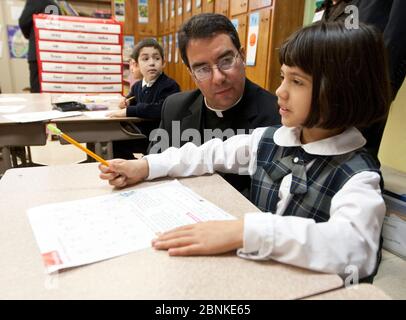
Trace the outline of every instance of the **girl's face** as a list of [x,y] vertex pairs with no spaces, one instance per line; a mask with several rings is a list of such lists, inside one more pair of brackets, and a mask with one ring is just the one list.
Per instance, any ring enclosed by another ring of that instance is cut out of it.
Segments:
[[132,74],[135,80],[136,79],[141,79],[143,78],[143,74],[142,76],[139,66],[134,59],[130,59],[129,65],[129,69]]
[[279,111],[282,118],[281,120],[283,125],[287,127],[301,127],[307,118],[311,109],[312,95],[312,77],[304,72],[299,67],[291,67],[284,65],[281,68],[281,84],[276,91],[276,94],[278,98]]

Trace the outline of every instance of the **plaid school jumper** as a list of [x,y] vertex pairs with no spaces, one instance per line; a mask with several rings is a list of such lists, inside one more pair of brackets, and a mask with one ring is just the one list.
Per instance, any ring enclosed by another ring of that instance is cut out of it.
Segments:
[[[372,171],[382,175],[374,160],[363,148],[343,155],[331,156],[312,155],[308,154],[300,147],[281,147],[275,144],[273,137],[277,127],[270,127],[265,132],[260,141],[257,154],[257,168],[252,178],[250,200],[262,211],[275,213],[279,199],[279,190],[282,178],[292,172],[292,183],[290,189],[292,197],[283,215],[288,216],[295,216],[314,219],[316,223],[329,221],[330,216],[330,208],[332,198],[352,176],[363,171]],[[312,160],[316,160],[306,172],[305,165]],[[378,251],[377,268],[380,261],[380,250]],[[381,176],[381,188],[383,188],[383,181]]]

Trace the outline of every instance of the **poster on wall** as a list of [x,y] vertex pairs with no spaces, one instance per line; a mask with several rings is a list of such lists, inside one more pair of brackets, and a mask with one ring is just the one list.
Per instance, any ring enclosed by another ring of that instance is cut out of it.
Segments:
[[174,18],[175,16],[175,1],[173,1],[175,0],[171,1],[171,18]]
[[247,55],[247,60],[246,62],[247,66],[255,66],[256,62],[257,49],[259,32],[259,14],[258,12],[250,15],[249,28],[248,34]]
[[164,56],[167,61],[168,54],[167,47],[167,36],[163,36],[162,40],[163,42],[163,44]]
[[231,21],[235,29],[238,31],[239,21],[238,19],[232,19]]
[[114,16],[117,21],[121,21],[121,22],[125,21],[125,0],[114,0]]
[[134,36],[124,36],[123,39],[123,60],[125,61],[129,61],[134,48]]
[[169,0],[164,0],[165,2],[165,20],[167,20],[168,22],[169,18],[169,13],[170,15],[169,6]]
[[179,48],[178,37],[178,33],[176,33],[175,38],[175,63],[178,63],[179,61]]
[[173,42],[173,38],[172,34],[169,35],[168,46],[169,46],[168,51],[168,62],[171,63],[172,61],[172,52]]
[[178,16],[181,16],[183,13],[183,0],[178,0]]
[[187,0],[186,7],[186,12],[189,13],[192,11],[192,2],[191,0]]
[[160,10],[160,23],[163,23],[164,19],[164,7],[163,0],[160,0],[160,6],[159,4]]
[[197,8],[201,8],[202,3],[201,0],[196,0],[196,5],[195,3],[196,7]]
[[25,59],[27,58],[28,48],[28,40],[24,38],[23,34],[18,26],[14,26],[8,25],[7,28],[8,45],[10,58],[17,59]]
[[147,24],[149,22],[148,5],[148,0],[139,0],[138,3],[138,22],[143,24]]

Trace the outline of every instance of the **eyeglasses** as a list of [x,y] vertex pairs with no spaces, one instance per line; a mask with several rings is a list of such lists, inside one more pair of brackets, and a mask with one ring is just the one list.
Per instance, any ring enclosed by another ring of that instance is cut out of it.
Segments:
[[213,66],[205,65],[196,68],[196,69],[192,70],[192,73],[197,80],[199,81],[203,81],[208,79],[212,77],[213,73],[213,69],[216,68],[220,70],[221,71],[227,71],[231,69],[235,66],[239,54],[238,52],[233,56],[227,56],[220,59],[218,63]]

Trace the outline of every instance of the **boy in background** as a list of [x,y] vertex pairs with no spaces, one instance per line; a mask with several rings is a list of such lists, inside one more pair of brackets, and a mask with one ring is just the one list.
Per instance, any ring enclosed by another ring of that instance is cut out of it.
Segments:
[[136,141],[132,140],[119,141],[113,143],[114,156],[125,159],[133,159],[133,153],[146,153],[149,142],[148,137],[152,130],[159,127],[161,116],[161,111],[164,100],[169,96],[180,91],[179,85],[172,79],[165,75],[162,71],[165,65],[164,54],[163,49],[157,41],[153,39],[146,39],[139,42],[134,49],[132,56],[135,62],[135,68],[139,67],[139,69],[143,77],[142,81],[138,81],[133,85],[129,94],[125,100],[120,105],[122,109],[109,114],[110,117],[137,117],[149,120],[137,124],[138,129],[148,138]]

